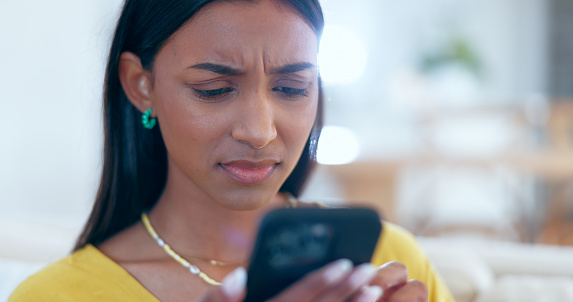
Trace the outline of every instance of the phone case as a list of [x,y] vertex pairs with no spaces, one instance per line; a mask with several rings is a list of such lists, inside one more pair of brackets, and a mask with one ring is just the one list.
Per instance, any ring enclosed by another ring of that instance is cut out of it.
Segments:
[[380,235],[382,225],[379,217],[374,210],[365,208],[292,208],[288,209],[279,209],[268,213],[261,222],[248,271],[246,302],[260,302],[271,298],[288,286],[310,272],[338,259],[345,258],[349,259],[356,265],[370,261]]

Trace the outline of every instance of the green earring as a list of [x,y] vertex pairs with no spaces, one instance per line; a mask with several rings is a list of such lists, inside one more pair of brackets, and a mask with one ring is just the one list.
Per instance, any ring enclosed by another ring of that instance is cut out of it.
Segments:
[[152,109],[148,109],[142,116],[142,122],[143,126],[147,129],[153,129],[156,124],[156,118],[150,117],[152,113]]

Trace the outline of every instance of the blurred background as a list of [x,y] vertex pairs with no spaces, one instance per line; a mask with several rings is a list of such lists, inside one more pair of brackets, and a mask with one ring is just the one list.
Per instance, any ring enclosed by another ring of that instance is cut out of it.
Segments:
[[[338,205],[355,204],[374,206],[385,219],[412,231],[435,264],[458,301],[573,301],[573,116],[573,0],[322,0],[326,21],[319,60],[326,91],[326,125],[319,146],[319,167],[301,199]],[[93,0],[21,1],[9,0],[0,2],[1,113],[0,158],[0,301],[28,274],[68,253],[91,208],[100,174],[102,141],[101,100],[105,56],[120,8],[121,0]]]

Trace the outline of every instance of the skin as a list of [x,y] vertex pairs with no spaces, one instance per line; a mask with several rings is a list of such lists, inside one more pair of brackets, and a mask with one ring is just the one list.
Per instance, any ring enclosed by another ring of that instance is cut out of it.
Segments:
[[[152,109],[162,133],[168,153],[168,175],[165,189],[149,216],[158,234],[182,256],[213,259],[234,264],[227,266],[214,266],[200,262],[193,262],[215,280],[221,280],[237,267],[246,267],[260,217],[269,210],[284,206],[284,198],[277,192],[298,161],[315,120],[318,100],[317,59],[318,42],[315,33],[299,16],[271,1],[250,2],[217,2],[207,5],[169,39],[157,55],[152,70],[145,70],[137,56],[128,52],[121,55],[119,75],[127,98],[142,112]],[[211,287],[184,269],[164,252],[149,236],[140,222],[97,246],[101,251],[124,268],[154,295],[162,301],[240,301],[244,295],[243,283],[230,277],[223,283],[237,287]],[[381,269],[368,266],[353,268],[334,263],[309,275],[277,297],[275,301],[358,301],[362,298],[373,302],[378,287],[388,292],[384,301],[392,301],[393,296],[406,299],[394,301],[425,301],[425,286],[406,281],[406,268],[395,263]]]

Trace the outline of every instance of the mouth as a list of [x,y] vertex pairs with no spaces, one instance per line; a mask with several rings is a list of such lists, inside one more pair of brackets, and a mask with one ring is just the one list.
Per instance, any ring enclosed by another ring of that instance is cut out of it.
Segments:
[[223,171],[235,181],[243,185],[254,185],[262,183],[272,175],[279,163],[275,161],[262,161],[256,162],[239,160],[241,161],[233,161],[219,164]]

